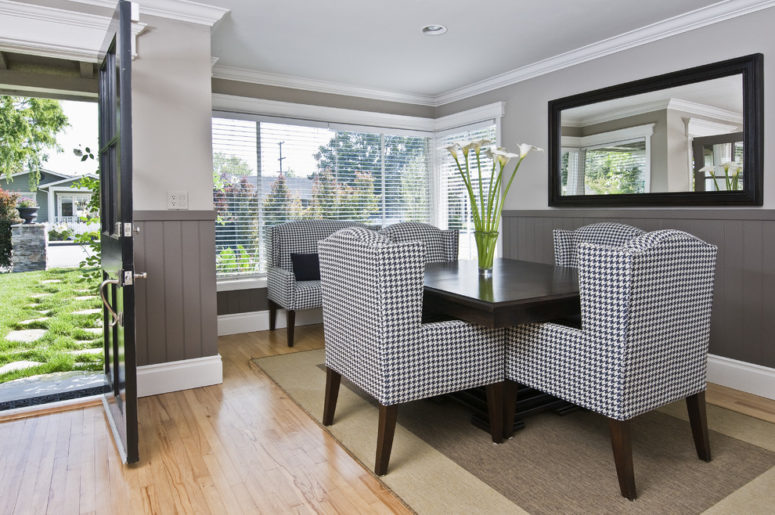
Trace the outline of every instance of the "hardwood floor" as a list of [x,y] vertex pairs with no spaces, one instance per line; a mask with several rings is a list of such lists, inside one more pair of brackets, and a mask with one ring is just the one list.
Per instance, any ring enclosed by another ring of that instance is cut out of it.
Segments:
[[[58,412],[42,409],[41,415],[15,419],[9,416],[0,426],[0,513],[165,513],[182,512],[223,513],[276,513],[299,512],[344,513],[411,513],[405,505],[354,459],[261,372],[249,363],[255,357],[322,348],[322,326],[297,327],[295,347],[287,348],[285,330],[220,337],[218,346],[224,362],[224,384],[140,399],[140,464],[129,467],[122,466],[109,434],[100,406],[89,406]],[[775,401],[714,385],[708,386],[708,402],[775,423]]]
[[402,502],[356,461],[262,373],[248,364],[251,357],[309,350],[323,346],[320,327],[297,327],[295,347],[288,349],[284,330],[220,338],[218,347],[224,362],[224,384],[140,399],[140,464],[123,467],[108,432],[101,407],[89,407],[0,423],[0,513],[247,513],[319,512],[324,513],[411,513]]

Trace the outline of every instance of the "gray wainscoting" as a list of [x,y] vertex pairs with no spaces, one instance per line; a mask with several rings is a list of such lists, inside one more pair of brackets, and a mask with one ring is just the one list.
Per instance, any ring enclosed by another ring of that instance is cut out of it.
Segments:
[[646,231],[673,228],[691,233],[719,247],[712,323],[710,353],[768,367],[775,367],[775,210],[714,208],[710,209],[562,209],[530,211],[507,211],[503,213],[503,257],[551,263],[553,259],[552,228],[573,229],[587,224],[606,221],[617,221],[639,227]]
[[136,281],[137,349],[138,366],[217,355],[217,330],[215,256],[215,211],[134,211],[134,222],[140,231],[135,237],[135,271],[148,273],[148,279]]
[[218,292],[217,299],[217,315],[223,315],[234,314],[268,310],[267,292],[267,288],[255,288],[251,289],[226,291]]

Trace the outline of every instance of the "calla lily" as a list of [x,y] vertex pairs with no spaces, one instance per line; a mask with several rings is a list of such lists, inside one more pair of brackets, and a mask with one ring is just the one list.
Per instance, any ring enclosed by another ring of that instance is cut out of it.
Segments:
[[512,153],[501,147],[492,147],[487,150],[487,155],[492,159],[499,164],[499,165],[502,170],[505,166],[511,159],[520,158],[520,154]]
[[483,139],[477,140],[470,142],[461,148],[465,156],[468,154],[470,150],[474,150],[477,155],[480,153],[481,148],[488,145],[492,143],[490,140]]
[[531,151],[538,151],[543,152],[543,148],[538,147],[530,144],[524,143],[522,143],[518,145],[520,156],[520,157],[524,157],[525,156]]
[[446,147],[446,149],[452,156],[456,158],[457,156],[457,152],[462,148],[460,143],[455,143]]

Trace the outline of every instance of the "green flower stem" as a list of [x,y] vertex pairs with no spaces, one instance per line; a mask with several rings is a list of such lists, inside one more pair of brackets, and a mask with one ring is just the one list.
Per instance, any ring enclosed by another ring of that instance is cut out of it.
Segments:
[[480,148],[475,149],[475,154],[477,162],[478,177],[479,195],[479,200],[482,205],[480,206],[481,212],[481,217],[487,224],[487,218],[485,218],[485,208],[488,207],[484,205],[484,199],[482,181],[482,177],[480,155]]

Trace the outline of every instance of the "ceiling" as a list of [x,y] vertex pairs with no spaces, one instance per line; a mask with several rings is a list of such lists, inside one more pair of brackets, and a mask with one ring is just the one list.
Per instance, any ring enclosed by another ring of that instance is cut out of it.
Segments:
[[[295,79],[299,78],[412,95],[438,96],[455,89],[679,15],[714,4],[718,0],[678,0],[651,2],[640,0],[545,0],[528,2],[523,0],[480,0],[476,2],[457,0],[371,0],[203,0],[208,4],[231,10],[213,29],[213,56],[219,58],[218,67],[236,67]],[[445,35],[433,37],[423,35],[420,28],[429,24],[443,24],[449,29]]]

